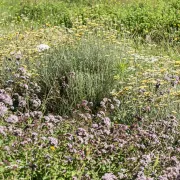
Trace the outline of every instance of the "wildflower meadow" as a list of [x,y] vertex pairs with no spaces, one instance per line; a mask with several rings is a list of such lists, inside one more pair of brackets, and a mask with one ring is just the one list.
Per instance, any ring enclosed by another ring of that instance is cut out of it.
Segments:
[[180,180],[180,0],[92,0],[0,0],[0,7],[0,154],[0,179],[5,180]]

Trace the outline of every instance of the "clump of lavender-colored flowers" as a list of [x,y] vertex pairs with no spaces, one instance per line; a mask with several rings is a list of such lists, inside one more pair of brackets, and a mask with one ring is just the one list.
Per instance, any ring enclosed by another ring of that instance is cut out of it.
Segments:
[[8,109],[5,105],[5,104],[1,102],[0,105],[0,117],[5,117],[3,116],[7,113]]
[[[66,119],[58,115],[51,113],[44,114],[41,101],[38,96],[41,89],[33,80],[32,76],[25,67],[18,67],[12,74],[10,79],[1,87],[0,94],[0,137],[2,137],[0,143],[1,152],[0,159],[0,165],[5,173],[5,178],[13,177],[15,173],[19,179],[32,173],[36,177],[40,171],[47,174],[49,179],[53,178],[54,174],[62,179],[78,179],[83,180],[98,179],[107,180],[124,179],[151,180],[155,179],[160,180],[178,180],[180,173],[180,137],[179,120],[174,116],[169,116],[163,119],[154,119],[142,118],[140,123],[135,121],[130,124],[126,124],[120,123],[111,118],[113,114],[122,103],[116,98],[111,99],[105,98],[101,101],[99,106],[96,111],[93,111],[93,103],[86,100],[82,101],[73,112],[71,118],[66,117]],[[58,171],[53,169],[52,167],[58,167]]]
[[106,173],[102,176],[102,180],[116,180],[118,178],[112,173]]

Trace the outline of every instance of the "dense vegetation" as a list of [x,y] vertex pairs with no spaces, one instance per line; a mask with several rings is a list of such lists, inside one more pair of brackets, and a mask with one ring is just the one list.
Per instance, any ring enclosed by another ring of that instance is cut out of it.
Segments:
[[55,179],[94,180],[98,179],[107,180],[123,179],[128,180],[179,180],[180,176],[180,117],[179,113],[180,101],[180,64],[179,60],[180,24],[180,0],[135,1],[96,0],[92,1],[66,0],[28,0],[24,1],[12,0],[1,0],[0,6],[0,59],[1,66],[0,71],[0,179],[8,180],[21,179],[45,180]]

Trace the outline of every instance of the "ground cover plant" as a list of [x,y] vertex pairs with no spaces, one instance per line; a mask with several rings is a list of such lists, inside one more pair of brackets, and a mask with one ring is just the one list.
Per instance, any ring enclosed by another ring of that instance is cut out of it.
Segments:
[[180,105],[179,18],[179,0],[158,0],[157,5],[152,1],[77,1],[57,0],[51,1],[37,0],[17,1],[1,0],[0,5],[0,15],[4,18],[0,20],[0,101],[0,179],[45,180],[55,179],[60,180],[68,179],[81,180],[113,180],[117,179],[128,180],[180,180],[180,120],[179,109]]
[[[156,4],[152,1],[113,1],[115,0],[107,1],[106,0],[100,1],[94,1],[90,2],[86,1],[57,1],[59,0],[49,1],[40,0],[38,1],[24,1],[20,2],[15,0],[13,1],[6,0],[1,2],[2,9],[1,7],[2,14],[4,17],[1,21],[1,25],[5,25],[11,22],[15,24],[23,22],[26,26],[30,21],[33,28],[34,28],[40,25],[57,25],[63,25],[68,28],[76,27],[76,25],[84,25],[93,24],[95,25],[100,23],[108,28],[112,28],[122,32],[126,31],[128,33],[133,37],[138,37],[141,39],[148,39],[152,41],[161,42],[167,41],[171,44],[177,44],[179,41],[179,28],[180,24],[179,19],[180,2],[177,0],[165,1],[167,0],[158,0]],[[12,5],[16,4],[16,6]]]

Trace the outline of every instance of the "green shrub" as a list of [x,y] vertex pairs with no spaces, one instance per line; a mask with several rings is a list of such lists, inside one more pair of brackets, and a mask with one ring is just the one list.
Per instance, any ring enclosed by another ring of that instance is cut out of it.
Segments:
[[114,45],[105,43],[104,45],[102,40],[96,40],[94,39],[86,42],[85,38],[77,45],[70,47],[61,47],[54,50],[47,55],[42,58],[38,63],[38,70],[37,70],[40,75],[40,83],[47,100],[47,108],[58,111],[64,113],[70,110],[83,99],[94,102],[94,103],[98,104],[100,100],[104,97],[108,95],[115,85],[114,75],[118,65],[121,60],[121,53],[123,52]]

